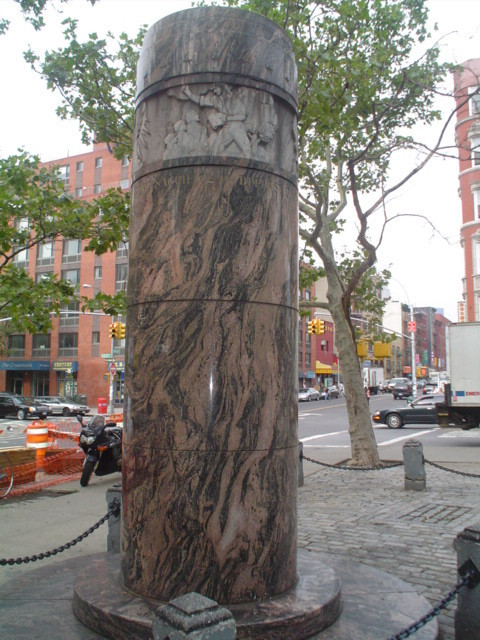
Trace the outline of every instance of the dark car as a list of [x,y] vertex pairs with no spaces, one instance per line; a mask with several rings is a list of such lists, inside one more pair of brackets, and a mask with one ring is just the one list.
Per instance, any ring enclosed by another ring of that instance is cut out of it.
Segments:
[[312,387],[312,388],[303,389],[299,391],[298,396],[298,402],[305,401],[320,400],[320,394],[317,390]]
[[413,388],[411,382],[400,382],[395,384],[393,388],[392,394],[394,400],[402,398],[409,398],[412,394]]
[[28,418],[39,418],[44,419],[51,414],[47,406],[34,401],[30,398],[24,397],[16,394],[0,393],[0,418],[15,416],[21,420]]
[[36,397],[34,400],[43,404],[46,404],[53,415],[61,415],[65,416],[74,415],[84,415],[89,413],[90,409],[87,405],[79,404],[63,396],[45,396],[43,397]]
[[443,399],[441,396],[430,396],[422,397],[412,402],[403,407],[386,409],[377,411],[372,415],[373,422],[378,423],[385,424],[390,428],[400,428],[407,424],[438,424],[437,412],[435,404]]

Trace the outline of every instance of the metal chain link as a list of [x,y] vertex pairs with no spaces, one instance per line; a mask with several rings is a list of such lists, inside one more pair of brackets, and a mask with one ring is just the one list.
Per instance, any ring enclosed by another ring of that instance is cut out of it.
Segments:
[[469,477],[480,478],[480,475],[456,470],[448,468],[438,464],[425,459],[424,458],[424,463],[428,464],[432,466],[451,473],[463,476]]
[[323,466],[335,469],[343,470],[364,471],[380,470],[403,466],[403,462],[377,466],[359,467],[331,464],[326,463],[318,461],[301,454],[301,458],[307,461]]
[[475,571],[473,570],[467,572],[449,593],[435,606],[421,618],[417,621],[397,634],[388,638],[388,640],[403,640],[409,637],[424,626],[434,618],[439,615],[441,611],[447,608],[447,607],[461,589],[466,586],[475,575]]
[[53,550],[23,558],[0,559],[0,566],[19,564],[32,562],[53,556],[66,550],[80,542],[97,529],[112,515],[117,516],[120,514],[121,507],[120,502],[117,498],[114,498],[110,508],[106,515],[86,531],[73,540]]

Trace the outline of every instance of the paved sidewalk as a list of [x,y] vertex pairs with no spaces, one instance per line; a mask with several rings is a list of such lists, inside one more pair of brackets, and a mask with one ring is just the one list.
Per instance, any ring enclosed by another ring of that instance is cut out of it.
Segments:
[[[403,467],[365,472],[327,468],[307,463],[305,483],[299,490],[298,512],[299,520],[299,546],[340,558],[355,560],[397,576],[413,585],[417,592],[434,604],[456,584],[456,556],[452,546],[455,536],[466,527],[480,521],[479,478],[468,478],[427,466],[427,492],[405,492],[403,488]],[[105,494],[108,487],[119,481],[119,474],[93,479],[91,485],[83,490],[77,482],[53,486],[40,493],[0,502],[0,558],[23,557],[57,547],[77,537],[100,519],[107,511]],[[62,585],[62,597],[55,601],[57,616],[70,617],[67,626],[61,630],[54,622],[47,624],[48,611],[35,629],[37,640],[92,640],[100,636],[79,627],[71,611],[72,577],[81,565],[83,555],[106,551],[107,523],[83,541],[55,557],[31,564],[0,567],[0,631],[1,640],[19,640],[18,631],[11,631],[19,614],[29,608],[26,590],[24,599],[12,596],[13,587],[35,583],[30,578],[47,574],[46,568],[58,568],[58,585]],[[453,619],[455,601],[439,619],[442,640],[454,640]],[[480,462],[462,465],[450,463],[449,467],[480,475]],[[308,456],[317,459],[321,455],[310,451]]]

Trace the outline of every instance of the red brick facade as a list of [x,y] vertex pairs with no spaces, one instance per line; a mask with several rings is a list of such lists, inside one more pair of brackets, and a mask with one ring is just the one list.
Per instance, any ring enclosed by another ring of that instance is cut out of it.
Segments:
[[[108,328],[113,319],[104,315],[70,314],[64,313],[58,318],[54,318],[50,338],[50,345],[41,346],[38,341],[43,339],[29,334],[15,336],[14,341],[9,343],[9,354],[0,360],[0,390],[14,391],[26,395],[51,395],[86,396],[86,402],[91,406],[96,406],[99,398],[109,398],[108,362],[101,354],[110,354],[112,346]],[[53,257],[42,258],[39,246],[30,250],[23,266],[33,278],[38,278],[42,272],[50,272],[74,278],[81,295],[92,297],[98,290],[110,294],[123,287],[126,280],[126,269],[128,248],[123,246],[116,252],[97,257],[91,252],[79,250],[76,255],[74,243],[67,247],[61,238],[54,242]],[[105,144],[95,144],[93,151],[44,163],[46,165],[58,165],[65,178],[66,190],[74,196],[91,199],[111,187],[130,188],[130,169],[128,158],[121,161],[115,159]],[[113,351],[116,364],[114,402],[120,406],[123,395],[124,341],[115,341]],[[22,354],[22,340],[25,346]]]

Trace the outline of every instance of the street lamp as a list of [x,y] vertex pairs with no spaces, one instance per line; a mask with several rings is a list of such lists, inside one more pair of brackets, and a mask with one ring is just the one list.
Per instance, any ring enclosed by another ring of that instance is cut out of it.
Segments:
[[416,397],[417,385],[416,372],[415,349],[415,335],[416,327],[415,323],[413,310],[413,306],[410,301],[409,296],[404,286],[397,279],[392,277],[391,279],[395,281],[403,290],[406,296],[410,312],[410,320],[408,325],[408,329],[411,337],[411,364],[412,374],[413,396]]

